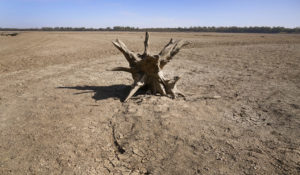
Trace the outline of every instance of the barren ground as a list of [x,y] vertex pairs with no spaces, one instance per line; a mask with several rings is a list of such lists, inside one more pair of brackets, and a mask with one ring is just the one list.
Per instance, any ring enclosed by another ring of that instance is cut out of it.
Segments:
[[[126,60],[110,42],[117,38],[123,40],[131,50],[143,52],[144,33],[90,32],[23,32],[13,37],[0,35],[0,174],[179,174],[298,174],[300,170],[300,35],[185,33],[150,33],[150,50],[157,53],[171,38],[188,40],[192,43],[181,51],[165,68],[170,77],[177,75],[182,76],[178,88],[186,94],[186,98],[171,99],[166,97],[139,94],[125,103],[120,102],[128,93],[132,80],[130,75],[122,72],[112,72],[106,70],[119,66],[127,66]],[[221,99],[209,99],[215,95],[220,95]]]

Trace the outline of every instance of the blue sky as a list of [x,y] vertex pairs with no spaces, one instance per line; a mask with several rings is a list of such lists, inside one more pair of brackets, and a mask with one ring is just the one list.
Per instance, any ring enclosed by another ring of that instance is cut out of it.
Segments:
[[205,0],[131,0],[0,0],[0,27],[14,27],[19,28],[42,27],[92,27],[96,28],[103,27],[121,26],[146,27],[179,27],[202,26],[272,26],[295,27],[300,27],[300,0]]

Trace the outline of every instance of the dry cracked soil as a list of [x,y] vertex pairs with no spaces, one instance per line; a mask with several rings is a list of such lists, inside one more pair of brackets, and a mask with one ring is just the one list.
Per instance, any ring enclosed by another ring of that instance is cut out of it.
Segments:
[[[118,66],[128,66],[125,59],[110,42],[117,38],[122,39],[131,50],[142,53],[144,33],[124,32],[21,32],[16,36],[0,36],[0,174],[108,174],[170,174],[174,175],[205,174],[211,175],[230,174],[300,174],[300,35],[292,34],[250,34],[196,33],[150,33],[150,52],[158,52],[171,38],[188,40],[191,44],[182,49],[166,67],[165,73],[170,77],[178,75],[182,77],[177,87],[187,96],[176,99],[140,93],[125,103],[120,102],[128,93],[133,79],[128,73],[107,71]],[[218,99],[210,98],[219,95]]]

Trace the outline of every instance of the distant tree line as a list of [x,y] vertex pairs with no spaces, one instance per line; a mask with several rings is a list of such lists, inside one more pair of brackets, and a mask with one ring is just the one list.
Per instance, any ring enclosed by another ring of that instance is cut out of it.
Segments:
[[300,33],[300,27],[295,28],[275,27],[256,27],[258,26],[250,27],[237,27],[233,26],[229,27],[189,27],[167,28],[141,28],[125,26],[117,26],[110,28],[111,27],[103,28],[96,28],[74,27],[53,27],[31,28],[0,28],[0,31],[140,31],[161,32],[212,32],[233,33]]

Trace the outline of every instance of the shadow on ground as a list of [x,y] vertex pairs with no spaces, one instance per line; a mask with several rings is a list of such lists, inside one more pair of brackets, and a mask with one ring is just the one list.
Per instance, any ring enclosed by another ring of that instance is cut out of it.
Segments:
[[102,100],[110,98],[116,98],[120,100],[121,102],[124,98],[125,100],[126,95],[129,93],[131,86],[118,84],[119,85],[103,86],[76,86],[62,87],[58,87],[56,88],[63,89],[73,89],[82,91],[74,94],[75,95],[87,93],[93,93],[95,94],[91,97],[97,101],[100,100]]

